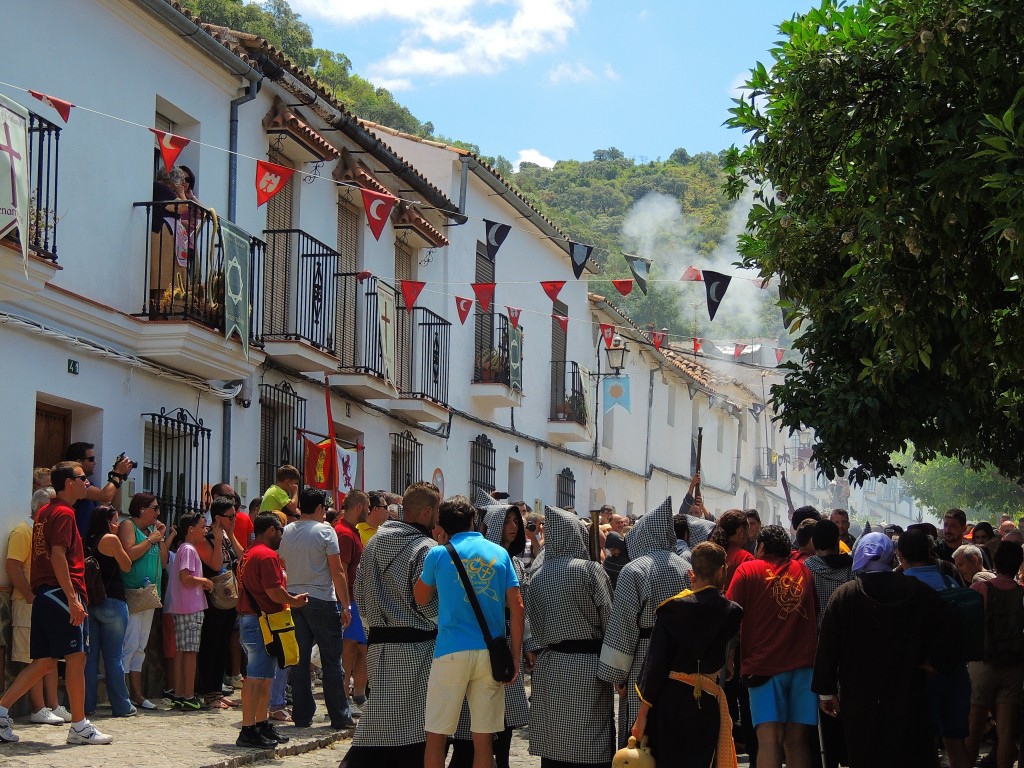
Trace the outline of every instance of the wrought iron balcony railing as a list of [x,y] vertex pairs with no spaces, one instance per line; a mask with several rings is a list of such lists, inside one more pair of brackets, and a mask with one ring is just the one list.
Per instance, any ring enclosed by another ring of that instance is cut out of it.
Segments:
[[585,426],[588,422],[587,405],[583,382],[578,364],[573,361],[551,361],[551,395],[549,420],[572,421]]
[[475,318],[476,328],[474,350],[474,366],[473,383],[501,383],[507,385],[511,385],[510,346],[510,324],[507,316],[492,311],[487,313],[478,313]]
[[[59,219],[57,206],[59,141],[61,128],[29,110],[28,137],[29,196],[28,247],[36,256],[57,263],[57,227]],[[21,244],[21,238],[27,236],[16,229],[6,237],[12,243]]]
[[778,455],[772,448],[762,448],[757,450],[758,463],[755,469],[755,480],[762,482],[775,483],[778,479],[779,459]]

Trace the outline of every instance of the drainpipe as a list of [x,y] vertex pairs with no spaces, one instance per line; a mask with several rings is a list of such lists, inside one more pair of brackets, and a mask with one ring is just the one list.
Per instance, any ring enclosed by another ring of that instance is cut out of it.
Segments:
[[458,210],[460,214],[465,214],[466,203],[468,187],[468,176],[471,164],[475,164],[473,159],[463,155],[460,159],[461,165],[460,192],[458,206]]
[[650,461],[651,436],[653,409],[653,402],[655,378],[655,374],[663,371],[664,360],[659,360],[657,369],[651,368],[649,375],[648,408],[645,448],[645,457],[644,510],[649,509],[649,488],[650,480],[653,474]]
[[[234,222],[236,218],[238,161],[237,153],[238,147],[238,136],[239,106],[254,100],[262,85],[262,76],[259,80],[251,81],[248,86],[246,93],[230,102],[229,133],[229,152],[228,207],[227,216],[228,220]],[[223,482],[229,482],[226,478]]]

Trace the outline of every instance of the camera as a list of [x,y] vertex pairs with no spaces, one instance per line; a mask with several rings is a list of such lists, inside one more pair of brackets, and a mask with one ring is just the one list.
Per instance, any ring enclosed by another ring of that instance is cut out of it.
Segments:
[[[121,452],[116,458],[114,462],[114,468],[126,458],[126,452]],[[138,462],[134,461],[131,461],[131,466],[133,469],[139,467]]]
[[533,522],[528,522],[525,527],[527,531],[531,532],[535,532],[537,529],[537,525]]

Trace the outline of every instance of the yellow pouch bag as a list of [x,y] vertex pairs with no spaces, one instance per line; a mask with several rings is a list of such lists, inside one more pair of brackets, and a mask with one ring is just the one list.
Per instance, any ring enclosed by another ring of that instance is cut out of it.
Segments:
[[268,653],[277,660],[278,664],[281,668],[291,667],[298,663],[299,653],[295,628],[290,608],[287,607],[282,611],[271,614],[261,613],[259,619],[259,623],[263,640]]

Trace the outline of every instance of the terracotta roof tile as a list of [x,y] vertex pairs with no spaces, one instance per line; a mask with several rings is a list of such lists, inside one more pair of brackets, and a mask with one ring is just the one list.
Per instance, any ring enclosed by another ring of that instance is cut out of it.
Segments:
[[263,119],[262,124],[265,130],[269,132],[275,130],[286,130],[294,134],[316,154],[324,160],[333,160],[341,157],[341,152],[301,118],[300,114],[287,106],[281,98],[275,97],[272,108]]

